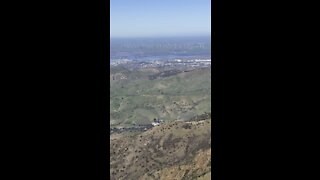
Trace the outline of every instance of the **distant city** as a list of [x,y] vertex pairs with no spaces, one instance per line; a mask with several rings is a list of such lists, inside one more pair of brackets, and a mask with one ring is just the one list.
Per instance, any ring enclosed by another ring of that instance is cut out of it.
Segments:
[[155,68],[163,68],[168,69],[177,68],[175,69],[184,68],[194,68],[211,67],[211,41],[210,37],[176,37],[174,38],[157,38],[115,39],[111,39],[111,46],[110,53],[111,51],[110,62],[111,66],[119,66],[119,65],[127,67],[128,69]]
[[111,66],[121,66],[125,67],[129,69],[134,69],[153,68],[166,68],[170,69],[189,68],[198,68],[211,67],[211,59],[183,59],[163,60],[159,60],[147,61],[137,60],[121,59],[117,59],[115,60],[111,60]]

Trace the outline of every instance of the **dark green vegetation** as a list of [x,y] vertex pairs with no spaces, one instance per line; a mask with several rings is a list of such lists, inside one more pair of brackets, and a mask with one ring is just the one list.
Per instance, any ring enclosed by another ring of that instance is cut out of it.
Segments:
[[165,121],[186,120],[190,120],[207,113],[211,113],[211,68],[197,69],[185,72],[183,70],[177,71],[170,71],[159,68],[153,68],[133,70],[132,71],[122,67],[111,67],[110,76],[111,87],[110,92],[110,122],[111,126],[132,126],[137,125],[150,124],[154,118],[159,118]]

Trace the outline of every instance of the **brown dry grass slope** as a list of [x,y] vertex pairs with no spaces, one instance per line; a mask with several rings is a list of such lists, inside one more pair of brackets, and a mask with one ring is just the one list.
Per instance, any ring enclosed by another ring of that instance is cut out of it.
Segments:
[[188,122],[178,121],[163,124],[140,134],[133,134],[129,133],[121,135],[116,134],[111,136],[110,152],[111,162],[110,177],[114,180],[150,180],[154,179],[165,180],[169,180],[210,179],[211,175],[211,119],[196,121],[192,123]]

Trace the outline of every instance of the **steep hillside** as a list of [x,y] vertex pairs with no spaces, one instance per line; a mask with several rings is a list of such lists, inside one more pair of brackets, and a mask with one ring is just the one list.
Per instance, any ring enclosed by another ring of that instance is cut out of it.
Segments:
[[151,179],[170,180],[211,179],[211,119],[190,122],[178,121],[162,124],[142,133],[124,133],[111,135],[110,154],[111,159],[110,166],[110,176],[112,180],[147,180]]

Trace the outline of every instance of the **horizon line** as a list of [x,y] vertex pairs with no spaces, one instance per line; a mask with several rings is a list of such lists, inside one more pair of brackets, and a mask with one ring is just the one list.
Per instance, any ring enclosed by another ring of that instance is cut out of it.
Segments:
[[211,34],[206,34],[204,35],[169,35],[153,36],[110,36],[110,39],[129,39],[146,38],[182,38],[203,37],[211,37]]

